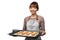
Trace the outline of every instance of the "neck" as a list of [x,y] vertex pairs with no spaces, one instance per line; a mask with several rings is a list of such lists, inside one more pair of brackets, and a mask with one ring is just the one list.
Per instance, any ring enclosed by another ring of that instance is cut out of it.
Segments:
[[38,14],[34,13],[36,14],[32,14],[31,16],[36,16]]
[[38,15],[36,14],[32,14],[29,18],[29,19],[32,18],[36,18],[38,21],[37,17],[38,19]]

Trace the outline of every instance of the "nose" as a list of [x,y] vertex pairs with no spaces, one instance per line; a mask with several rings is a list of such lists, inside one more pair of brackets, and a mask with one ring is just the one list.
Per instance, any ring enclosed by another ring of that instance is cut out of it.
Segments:
[[31,8],[31,10],[34,10],[34,8]]

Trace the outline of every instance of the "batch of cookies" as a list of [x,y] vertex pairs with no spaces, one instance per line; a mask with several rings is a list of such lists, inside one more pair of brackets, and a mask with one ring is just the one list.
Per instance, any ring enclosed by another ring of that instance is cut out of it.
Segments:
[[14,34],[15,35],[25,36],[29,36],[34,37],[39,33],[37,32],[35,32],[25,31],[20,31]]

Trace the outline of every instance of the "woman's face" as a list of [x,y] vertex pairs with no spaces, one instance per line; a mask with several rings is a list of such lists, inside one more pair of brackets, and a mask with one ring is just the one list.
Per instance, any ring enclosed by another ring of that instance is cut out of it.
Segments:
[[36,14],[37,10],[37,8],[35,7],[30,7],[29,9],[32,15]]

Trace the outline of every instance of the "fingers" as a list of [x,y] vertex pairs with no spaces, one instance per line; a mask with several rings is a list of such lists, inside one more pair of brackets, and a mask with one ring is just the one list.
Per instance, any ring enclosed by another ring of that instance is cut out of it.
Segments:
[[41,36],[43,36],[47,33],[45,31],[41,31]]

